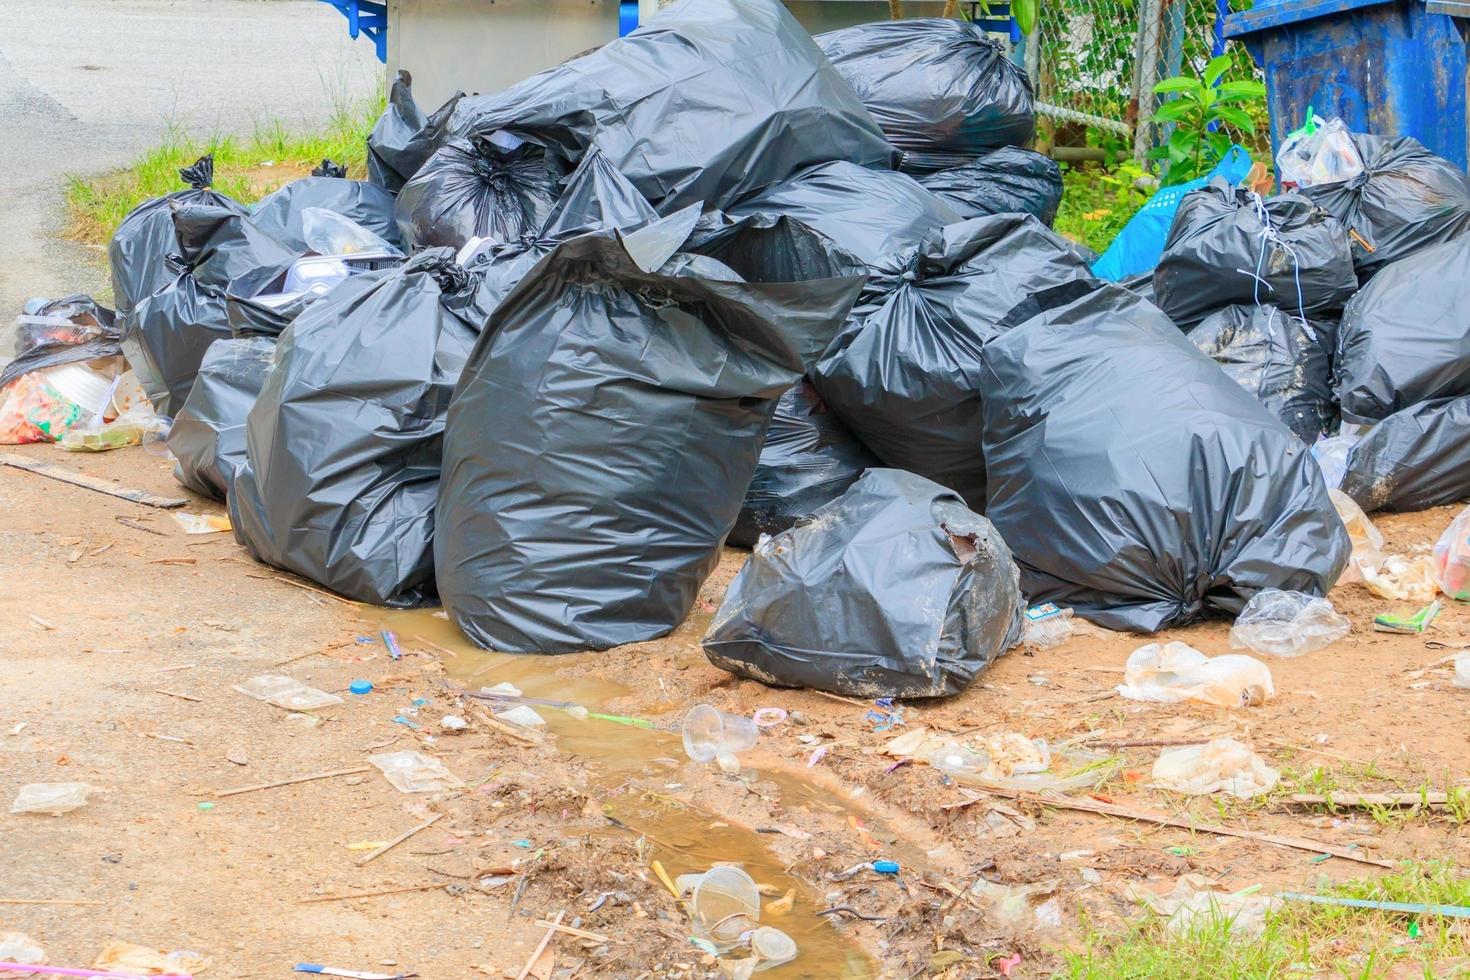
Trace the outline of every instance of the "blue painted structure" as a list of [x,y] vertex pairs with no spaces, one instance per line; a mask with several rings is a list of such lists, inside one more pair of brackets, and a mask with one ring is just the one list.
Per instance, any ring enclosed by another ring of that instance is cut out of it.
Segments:
[[1285,135],[1302,123],[1308,106],[1325,119],[1341,117],[1351,130],[1392,137],[1411,136],[1463,168],[1467,162],[1465,30],[1470,23],[1456,13],[1470,16],[1470,4],[1432,0],[1259,0],[1253,9],[1228,16],[1225,36],[1242,41],[1267,77],[1273,157]]
[[355,40],[361,35],[365,35],[374,43],[377,59],[385,64],[387,60],[387,9],[385,3],[374,0],[321,0],[337,8],[347,18],[349,36]]

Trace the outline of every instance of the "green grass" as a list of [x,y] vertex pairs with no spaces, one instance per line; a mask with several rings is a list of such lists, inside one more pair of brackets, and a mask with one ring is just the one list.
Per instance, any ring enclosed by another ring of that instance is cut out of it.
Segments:
[[1055,223],[1058,232],[1083,243],[1101,254],[1126,223],[1148,199],[1149,192],[1138,190],[1134,183],[1144,172],[1130,161],[1113,168],[1104,168],[1095,164],[1071,166],[1063,165],[1064,192]]

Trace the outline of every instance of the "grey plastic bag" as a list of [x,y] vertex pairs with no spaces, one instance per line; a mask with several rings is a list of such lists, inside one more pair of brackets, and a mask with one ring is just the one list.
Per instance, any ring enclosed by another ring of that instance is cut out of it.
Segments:
[[112,310],[102,306],[85,293],[71,295],[43,303],[29,314],[30,324],[17,321],[15,358],[0,368],[0,389],[4,388],[21,375],[61,365],[117,356],[122,353],[120,343],[121,329]]
[[921,184],[960,213],[965,219],[1003,213],[1025,213],[1033,215],[1049,227],[1053,224],[1063,193],[1062,175],[1058,164],[1048,156],[1018,147],[1002,147],[966,164],[919,177]]
[[373,183],[336,176],[310,176],[289,183],[263,198],[251,209],[251,222],[299,254],[311,251],[304,236],[303,213],[307,208],[321,208],[343,216],[397,247],[403,245],[394,216],[394,196]]
[[397,200],[397,223],[411,250],[440,245],[458,249],[475,237],[501,243],[514,241],[541,226],[556,201],[560,171],[551,165],[542,146],[511,139],[498,146],[494,139],[447,139],[400,191]]
[[367,139],[367,160],[368,180],[392,194],[397,194],[401,187],[421,168],[444,138],[449,121],[464,93],[457,93],[431,115],[426,115],[412,97],[410,72],[400,69],[391,85],[386,107]]
[[275,341],[261,337],[219,340],[212,344],[205,354],[191,392],[168,432],[168,448],[176,461],[174,474],[179,483],[198,493],[224,502],[246,457],[245,428],[247,415],[253,406],[274,361]]
[[1369,428],[1349,451],[1340,488],[1366,510],[1414,511],[1470,499],[1470,397],[1434,399],[1396,412]]

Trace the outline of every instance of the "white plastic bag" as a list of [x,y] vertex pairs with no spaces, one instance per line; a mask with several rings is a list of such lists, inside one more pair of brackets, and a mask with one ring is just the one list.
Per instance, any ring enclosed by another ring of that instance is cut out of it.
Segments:
[[1295,591],[1268,589],[1259,592],[1251,598],[1238,617],[1230,633],[1230,648],[1284,657],[1292,657],[1323,648],[1347,635],[1352,630],[1349,620],[1338,613],[1327,599]]
[[37,813],[58,816],[87,805],[88,795],[96,789],[85,783],[34,783],[22,786],[11,807],[11,814]]
[[1219,792],[1242,799],[1250,799],[1268,792],[1278,784],[1280,775],[1249,747],[1233,738],[1216,738],[1205,745],[1188,746],[1163,752],[1156,761],[1152,773],[1154,784],[1160,787],[1189,795],[1206,795]]
[[1125,683],[1117,688],[1118,693],[1129,699],[1165,703],[1196,701],[1227,707],[1259,705],[1274,696],[1274,687],[1269,669],[1260,661],[1245,655],[1227,655],[1211,658],[1178,640],[1164,644],[1149,644],[1135,650],[1129,657],[1125,666]]
[[1288,135],[1283,141],[1277,156],[1277,172],[1283,187],[1287,189],[1342,182],[1361,174],[1364,166],[1347,127],[1339,117],[1328,122],[1310,112],[1308,122],[1300,129]]

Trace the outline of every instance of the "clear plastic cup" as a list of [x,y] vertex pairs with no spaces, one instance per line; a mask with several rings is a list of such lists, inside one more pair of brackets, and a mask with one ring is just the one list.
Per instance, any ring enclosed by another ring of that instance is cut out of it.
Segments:
[[718,866],[705,873],[693,887],[690,906],[695,934],[710,942],[721,952],[736,948],[744,934],[758,928],[761,900],[757,885],[745,871],[737,867]]
[[172,419],[166,416],[158,415],[144,424],[141,440],[142,448],[152,456],[165,457],[169,455],[167,442],[172,426]]
[[686,753],[696,762],[707,763],[721,756],[734,756],[753,747],[759,738],[759,730],[751,719],[723,712],[706,703],[692,707],[686,716],[683,725],[683,740]]
[[757,963],[754,972],[758,972],[778,966],[794,960],[799,952],[796,942],[780,929],[764,926],[755,930],[750,939],[751,948]]

